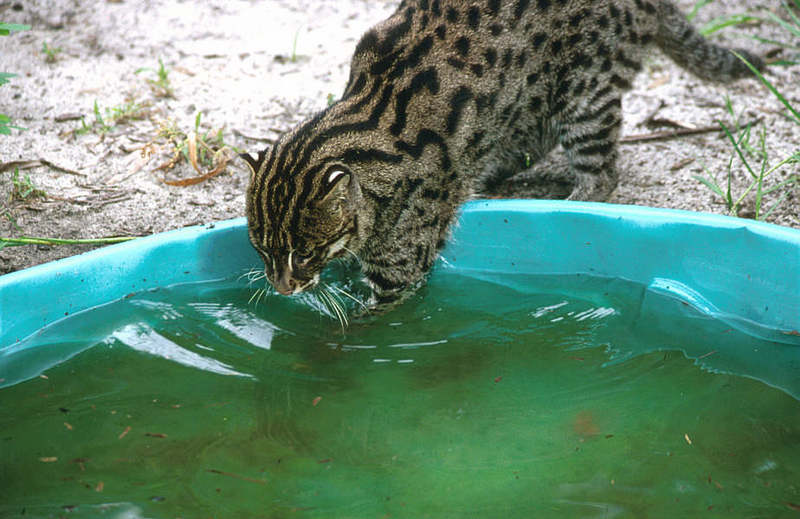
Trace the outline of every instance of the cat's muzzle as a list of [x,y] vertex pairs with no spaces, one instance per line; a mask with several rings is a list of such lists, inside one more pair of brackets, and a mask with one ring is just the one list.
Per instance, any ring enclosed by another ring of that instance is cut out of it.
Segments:
[[309,279],[300,279],[292,277],[291,274],[285,273],[283,275],[273,281],[272,284],[276,291],[282,295],[289,296],[308,290],[316,286],[319,281],[319,276],[318,274]]

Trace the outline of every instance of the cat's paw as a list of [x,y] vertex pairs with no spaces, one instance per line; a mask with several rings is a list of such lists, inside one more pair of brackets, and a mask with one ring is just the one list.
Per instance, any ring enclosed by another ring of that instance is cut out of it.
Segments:
[[565,161],[549,160],[524,170],[496,185],[490,190],[485,190],[480,194],[493,198],[520,198],[543,199],[563,199],[568,197],[573,191],[578,180]]
[[606,201],[617,186],[617,176],[613,173],[577,173],[577,182],[572,191],[567,198],[567,200],[582,201],[596,201],[601,202]]

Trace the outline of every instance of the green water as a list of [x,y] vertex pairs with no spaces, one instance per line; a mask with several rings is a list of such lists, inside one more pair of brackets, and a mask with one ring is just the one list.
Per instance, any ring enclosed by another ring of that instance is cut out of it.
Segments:
[[[782,355],[797,346],[757,340],[726,323],[705,318],[682,304],[627,283],[578,277],[478,280],[438,271],[427,287],[402,308],[369,322],[352,324],[345,332],[306,301],[272,296],[255,306],[240,282],[219,282],[146,292],[64,320],[31,339],[36,345],[0,362],[0,480],[0,517],[229,518],[344,518],[797,517],[800,503],[800,402],[791,396],[796,385],[777,374],[765,384],[756,372],[736,371],[738,351]],[[24,376],[23,366],[48,367]]]

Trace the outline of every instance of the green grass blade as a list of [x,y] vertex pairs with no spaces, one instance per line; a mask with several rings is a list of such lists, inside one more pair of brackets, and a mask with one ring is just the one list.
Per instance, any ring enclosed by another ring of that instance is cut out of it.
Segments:
[[779,91],[773,86],[771,82],[762,75],[758,69],[757,69],[742,56],[734,51],[732,51],[759,79],[779,100],[794,116],[798,124],[800,124],[800,115]]
[[[779,17],[773,13],[769,12],[767,15],[769,20],[779,25],[785,30],[791,34],[795,36],[800,36],[800,26],[795,26],[787,22]],[[794,15],[789,11],[792,16]]]
[[774,171],[789,163],[796,163],[800,162],[800,151],[798,151],[793,154],[787,157],[782,160],[776,165],[772,167],[765,173],[765,177],[770,175]]
[[759,17],[743,14],[735,14],[729,16],[716,18],[704,25],[699,31],[702,35],[706,37],[727,27],[745,24],[760,21]]
[[790,192],[786,191],[780,197],[767,211],[761,218],[761,220],[766,220],[773,212],[787,197]]
[[10,73],[0,72],[0,86],[5,84],[9,82],[8,79],[18,76],[16,74]]
[[[753,35],[738,31],[732,31],[731,34],[739,38],[751,39],[767,45],[774,45],[789,50],[800,51],[800,46],[795,45],[787,43],[783,41],[766,38],[757,35]],[[776,65],[776,62],[771,62],[770,66]]]
[[701,9],[712,2],[714,0],[698,0],[693,7],[691,11],[687,16],[688,21],[692,21],[695,18],[699,11]]
[[796,61],[786,60],[776,60],[778,61],[771,62],[770,65],[772,67],[780,66],[781,67],[787,67],[800,65],[800,60]]
[[716,194],[724,198],[726,197],[724,193],[717,183],[711,180],[699,175],[694,175],[693,177],[704,185]]
[[[721,127],[732,144],[737,154],[744,164],[746,168],[749,172],[752,178],[757,178],[757,175],[753,171],[742,150],[740,146],[740,142],[737,141],[726,126],[721,121],[720,123]],[[749,131],[749,124],[746,130]]]
[[20,24],[6,23],[0,22],[0,35],[9,35],[11,32],[28,30],[32,27],[29,25]]
[[64,239],[40,237],[26,237],[22,237],[14,238],[0,237],[0,245],[7,246],[36,245],[64,245],[87,244],[109,244],[118,243],[135,239],[135,237],[115,237],[91,239]]
[[95,120],[100,126],[104,125],[102,114],[101,114],[97,100],[94,100],[93,112],[95,116]]
[[746,197],[753,189],[758,183],[758,179],[757,179],[752,182],[751,183],[748,187],[739,197],[733,205],[735,207],[736,207],[740,206],[743,201]]
[[[800,33],[800,18],[796,15],[794,13],[792,9],[789,5],[784,2],[781,2],[794,23],[794,28],[790,31],[796,34]],[[795,0],[795,4],[800,11],[800,2]]]
[[784,187],[796,183],[800,177],[793,175],[793,176],[769,188],[764,190],[764,195],[767,195]]
[[11,118],[4,114],[0,114],[0,134],[5,135],[10,135],[12,129],[23,131],[27,129],[25,128],[10,124],[11,122]]

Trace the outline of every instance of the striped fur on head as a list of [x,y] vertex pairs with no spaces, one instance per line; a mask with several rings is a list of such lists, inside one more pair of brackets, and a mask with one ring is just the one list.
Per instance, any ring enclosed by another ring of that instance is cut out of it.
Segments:
[[282,159],[281,150],[292,146],[291,137],[260,153],[257,159],[243,155],[252,172],[247,198],[248,229],[251,242],[264,261],[267,278],[277,291],[287,296],[317,286],[321,269],[331,260],[343,256],[357,229],[357,218],[354,204],[357,192],[355,179],[346,165],[334,159],[326,160],[305,168],[293,168],[285,163],[282,168],[275,167]]

